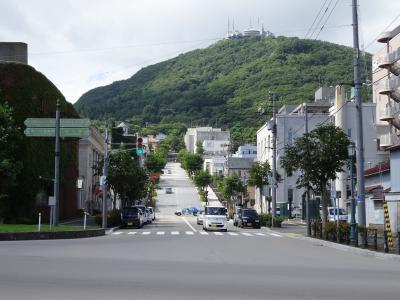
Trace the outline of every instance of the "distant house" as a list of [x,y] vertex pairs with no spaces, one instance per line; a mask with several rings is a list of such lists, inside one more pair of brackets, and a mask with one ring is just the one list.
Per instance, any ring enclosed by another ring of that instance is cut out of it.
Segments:
[[238,149],[235,154],[232,155],[232,157],[241,157],[256,158],[257,156],[257,147],[256,145],[246,144],[238,147]]
[[123,132],[124,137],[125,136],[129,135],[129,127],[125,122],[121,122],[121,123],[117,125],[117,128],[122,128]]
[[230,139],[230,131],[224,131],[220,128],[204,127],[198,127],[196,128],[188,128],[184,138],[185,145],[188,152],[192,153],[196,153],[196,147],[197,143],[201,143],[203,145],[205,154],[222,154],[227,152],[228,147]]
[[226,161],[225,172],[225,176],[230,176],[234,174],[237,174],[244,183],[248,183],[247,182],[249,178],[249,171],[255,160],[254,158],[232,157],[228,157]]

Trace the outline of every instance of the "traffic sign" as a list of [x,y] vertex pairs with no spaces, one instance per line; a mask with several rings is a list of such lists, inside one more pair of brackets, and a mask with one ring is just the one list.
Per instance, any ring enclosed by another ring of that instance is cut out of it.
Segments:
[[[40,128],[55,128],[56,122],[54,118],[29,118],[24,121],[25,126],[27,127]],[[90,127],[91,123],[89,119],[67,119],[64,118],[60,119],[60,127],[73,128]]]
[[[60,137],[64,138],[66,137],[85,138],[89,137],[89,128],[60,128]],[[28,127],[30,128],[26,128],[24,132],[26,136],[35,137],[55,137],[55,128],[32,128]]]

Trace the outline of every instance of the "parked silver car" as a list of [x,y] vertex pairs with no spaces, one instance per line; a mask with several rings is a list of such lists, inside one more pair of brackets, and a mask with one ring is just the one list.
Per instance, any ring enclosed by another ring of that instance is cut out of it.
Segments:
[[197,213],[197,224],[199,225],[203,225],[204,215],[204,211],[201,211]]

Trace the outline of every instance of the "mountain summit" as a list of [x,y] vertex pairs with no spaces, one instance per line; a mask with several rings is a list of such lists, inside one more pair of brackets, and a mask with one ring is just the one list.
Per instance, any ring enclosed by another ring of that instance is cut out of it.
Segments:
[[[127,80],[118,81],[106,86],[95,88],[82,95],[74,107],[82,114],[90,118],[114,117],[118,119],[129,119],[139,124],[165,122],[183,122],[189,125],[212,125],[243,128],[259,126],[266,119],[257,115],[258,108],[269,106],[268,92],[273,91],[279,95],[279,105],[313,100],[315,90],[321,85],[334,85],[340,82],[351,82],[353,77],[353,55],[352,48],[322,41],[283,37],[257,38],[222,40],[205,49],[195,50],[166,61],[143,68]],[[364,65],[370,68],[371,58],[368,54]]]

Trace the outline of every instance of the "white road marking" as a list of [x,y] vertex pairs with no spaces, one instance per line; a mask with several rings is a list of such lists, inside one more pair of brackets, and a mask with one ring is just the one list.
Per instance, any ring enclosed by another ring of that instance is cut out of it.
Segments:
[[187,221],[185,217],[182,217],[182,218],[185,222],[190,228],[192,230],[195,232],[197,232],[197,230]]
[[142,232],[142,235],[150,235],[152,233],[150,232]]
[[262,236],[267,236],[263,233],[254,233],[255,235]]
[[232,232],[228,232],[228,235],[234,236],[238,236],[238,233]]
[[157,232],[157,235],[164,235],[166,233],[162,231],[159,232]]
[[179,231],[173,231],[172,230],[171,235],[179,235]]
[[241,232],[242,235],[247,236],[254,236],[252,234],[244,232]]
[[124,232],[114,232],[111,234],[115,235],[119,235],[123,233]]
[[274,233],[268,233],[269,235],[277,237],[283,237],[281,235]]
[[225,235],[221,232],[214,232],[214,234],[220,236]]
[[188,235],[192,235],[195,233],[192,231],[186,231],[185,234]]
[[128,232],[128,235],[134,235],[138,232]]
[[203,235],[209,235],[208,232],[203,231],[199,231],[200,234]]

